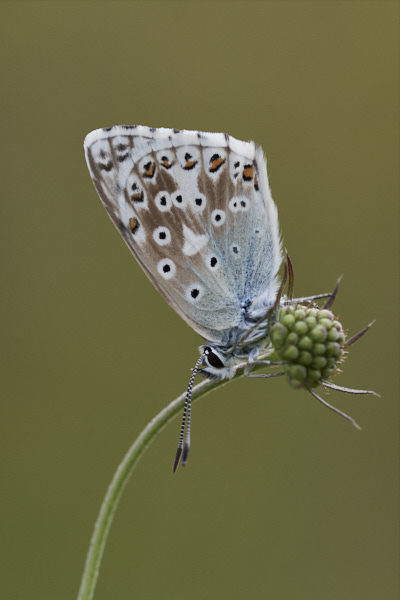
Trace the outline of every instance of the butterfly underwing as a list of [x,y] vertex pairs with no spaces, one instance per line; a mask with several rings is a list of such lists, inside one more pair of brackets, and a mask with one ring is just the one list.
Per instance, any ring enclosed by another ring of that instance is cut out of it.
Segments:
[[[116,126],[91,132],[85,139],[86,160],[96,189],[109,215],[142,268],[163,297],[186,322],[208,342],[222,348],[235,346],[248,328],[274,302],[278,285],[277,274],[282,260],[277,211],[269,189],[265,159],[261,148],[250,142],[243,142],[225,134],[175,130],[163,128],[155,129],[142,126]],[[230,351],[225,369],[210,370],[210,374],[220,377],[230,376],[236,353]]]

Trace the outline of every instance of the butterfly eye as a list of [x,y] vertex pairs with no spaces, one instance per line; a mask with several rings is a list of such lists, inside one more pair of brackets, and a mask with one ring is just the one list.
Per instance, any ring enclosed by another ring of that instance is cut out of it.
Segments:
[[215,368],[220,369],[224,368],[224,366],[225,366],[216,353],[212,351],[209,347],[206,347],[204,351],[205,354],[207,358],[209,365]]

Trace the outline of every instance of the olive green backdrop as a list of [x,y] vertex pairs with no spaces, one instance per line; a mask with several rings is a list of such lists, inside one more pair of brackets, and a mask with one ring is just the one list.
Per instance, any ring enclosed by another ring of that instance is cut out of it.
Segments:
[[128,484],[111,529],[95,600],[119,598],[325,600],[395,600],[398,596],[398,165],[398,2],[1,2],[0,3],[1,119],[1,439],[1,553],[0,596],[9,600],[68,600],[76,596],[95,517],[115,468],[138,433],[161,408],[185,389],[201,340],[164,302],[139,268],[101,206],[86,167],[82,145],[85,134],[95,128],[125,123],[226,132],[242,140],[253,139],[264,147],[284,240],[294,263],[297,296],[331,290],[338,276],[344,274],[335,308],[351,335],[376,318],[374,327],[351,351],[337,384],[378,390],[383,398],[349,396],[331,391],[329,400],[352,415],[363,427],[361,434],[303,392],[292,390],[284,380],[243,380],[227,386],[194,406],[192,448],[188,468],[171,474],[180,423],[176,418],[153,443]]

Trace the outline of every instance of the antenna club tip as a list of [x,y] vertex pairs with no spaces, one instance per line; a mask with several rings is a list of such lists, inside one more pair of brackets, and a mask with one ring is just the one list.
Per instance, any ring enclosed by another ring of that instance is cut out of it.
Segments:
[[183,451],[182,460],[182,466],[186,466],[187,461],[190,447],[191,446],[187,443],[185,443]]
[[178,447],[178,448],[173,465],[172,471],[175,473],[178,467],[180,460],[182,452],[182,447]]

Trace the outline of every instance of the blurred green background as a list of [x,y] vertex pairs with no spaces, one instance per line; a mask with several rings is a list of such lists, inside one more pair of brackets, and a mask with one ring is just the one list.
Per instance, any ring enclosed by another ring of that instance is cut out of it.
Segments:
[[1,2],[0,6],[2,137],[1,272],[1,555],[0,596],[9,600],[67,600],[76,596],[95,517],[113,472],[137,434],[160,409],[185,389],[201,340],[167,305],[144,276],[102,208],[87,171],[82,146],[85,135],[94,128],[126,123],[226,132],[242,140],[253,139],[263,146],[285,243],[294,264],[297,296],[330,291],[339,275],[344,275],[335,309],[352,335],[376,317],[376,325],[351,351],[337,384],[377,390],[383,398],[349,396],[332,392],[328,399],[353,416],[364,429],[359,432],[304,393],[290,389],[285,380],[241,380],[225,387],[194,406],[192,448],[189,465],[174,476],[171,471],[180,423],[178,418],[162,432],[140,463],[122,498],[108,541],[95,598],[234,599],[394,599],[398,597],[398,249],[399,164],[398,125],[398,2],[347,2]]

